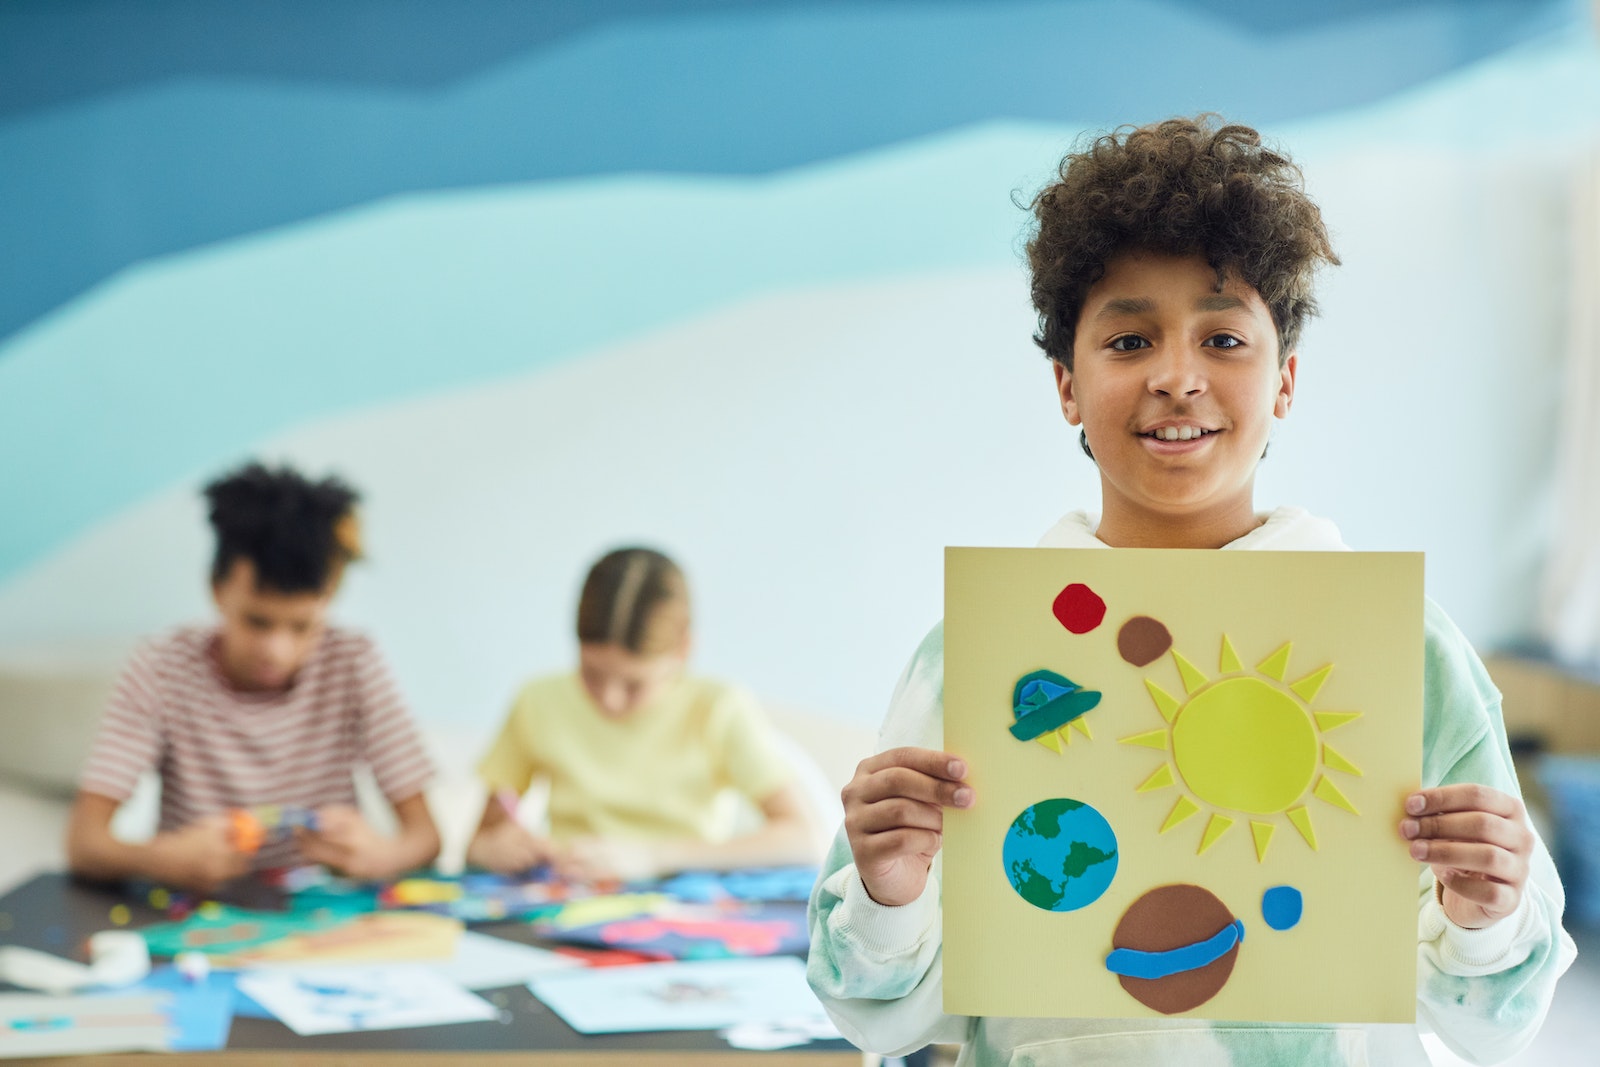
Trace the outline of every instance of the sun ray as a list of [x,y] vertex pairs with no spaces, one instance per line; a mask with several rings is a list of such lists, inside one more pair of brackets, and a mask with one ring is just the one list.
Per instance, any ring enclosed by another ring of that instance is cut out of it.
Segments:
[[1325,742],[1323,746],[1323,763],[1328,768],[1359,776],[1363,775],[1361,769],[1356,766]]
[[1284,678],[1287,671],[1292,642],[1286,642],[1266,659],[1256,665],[1256,670],[1265,675],[1281,682]]
[[1290,684],[1290,689],[1295,693],[1308,705],[1312,703],[1333,669],[1334,665],[1330,664]]
[[1147,731],[1120,739],[1120,743],[1137,745],[1157,749],[1166,750],[1168,746],[1168,733],[1166,728]]
[[1175,717],[1180,706],[1179,702],[1159,686],[1153,680],[1146,678],[1145,684],[1164,720],[1170,723]]
[[1318,847],[1310,813],[1304,805],[1287,810],[1286,815],[1309,846],[1315,851]]
[[1163,763],[1135,790],[1139,792],[1146,792],[1169,787],[1175,785],[1175,779],[1170,764]]
[[1180,796],[1160,829],[1160,833],[1165,833],[1191,817],[1201,809],[1188,796]]
[[1273,824],[1265,822],[1252,820],[1251,827],[1258,862],[1263,862],[1275,829]]
[[1059,754],[1063,752],[1063,738],[1059,731],[1047,731],[1034,739],[1045,747]]
[[[1093,736],[1087,721],[1087,715],[1072,720],[1069,725],[1072,728],[1076,729],[1084,735],[1088,739],[1092,740]],[[1070,743],[1070,735],[1066,738]]]
[[1359,811],[1328,777],[1321,775],[1313,791],[1314,795],[1328,803],[1341,808],[1353,814],[1359,815]]
[[1362,712],[1346,712],[1325,711],[1313,713],[1319,729],[1323,732],[1327,732],[1347,724],[1362,716]]
[[1235,820],[1219,813],[1214,812],[1211,816],[1203,833],[1197,854],[1203,854],[1234,825]]
[[1221,652],[1219,659],[1219,671],[1226,674],[1243,672],[1243,666],[1227,635],[1223,634]]
[[1186,692],[1191,695],[1207,684],[1209,679],[1174,648],[1172,655],[1181,676]]

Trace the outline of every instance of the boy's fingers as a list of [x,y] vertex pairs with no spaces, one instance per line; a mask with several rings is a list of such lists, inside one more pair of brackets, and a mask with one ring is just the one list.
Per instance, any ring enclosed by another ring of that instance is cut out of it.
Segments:
[[1475,783],[1461,783],[1419,790],[1407,797],[1405,808],[1407,814],[1414,817],[1450,812],[1478,811],[1520,821],[1526,816],[1520,799],[1493,788]]
[[846,820],[849,829],[858,833],[873,834],[901,828],[918,828],[942,831],[943,811],[936,806],[902,798],[882,801],[874,804],[858,807],[847,813]]
[[967,770],[966,762],[958,757],[941,751],[912,747],[900,747],[879,753],[864,760],[858,765],[857,776],[871,775],[892,767],[903,767],[931,777],[957,781],[965,777]]
[[1410,853],[1412,858],[1426,862],[1435,867],[1448,867],[1505,882],[1518,882],[1526,876],[1526,864],[1518,855],[1496,846],[1469,842],[1418,840],[1411,843]]
[[1402,836],[1412,839],[1433,839],[1488,843],[1515,851],[1525,851],[1531,847],[1532,834],[1523,823],[1501,816],[1481,811],[1463,811],[1403,819],[1400,826]]
[[875,861],[913,855],[930,855],[938,851],[942,844],[942,834],[934,830],[903,828],[872,836],[862,847],[861,853],[857,858],[858,868],[871,865]]
[[959,807],[970,805],[973,792],[971,787],[956,781],[935,777],[903,766],[891,766],[864,777],[859,776],[846,785],[841,797],[848,807],[851,803],[871,804],[894,798],[904,798],[928,804]]
[[1436,877],[1446,888],[1461,897],[1488,910],[1509,912],[1515,908],[1520,892],[1515,886],[1479,877],[1454,869],[1447,869],[1436,873]]

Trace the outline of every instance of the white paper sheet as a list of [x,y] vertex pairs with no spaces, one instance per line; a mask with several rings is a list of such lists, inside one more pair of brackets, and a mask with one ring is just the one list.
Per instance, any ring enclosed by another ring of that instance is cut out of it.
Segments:
[[392,964],[377,966],[320,966],[304,968],[278,968],[241,974],[236,986],[300,1035],[406,1028],[495,1019],[498,1013],[492,1005],[421,964]]
[[555,952],[468,930],[462,933],[458,941],[456,954],[451,960],[429,964],[429,969],[447,980],[470,990],[478,990],[526,983],[535,977],[555,971],[584,966],[581,961]]
[[823,1009],[806,983],[804,963],[792,956],[751,959],[692,961],[590,969],[547,975],[529,983],[530,990],[578,1032],[587,1033],[717,1029],[749,1023],[824,1017]]

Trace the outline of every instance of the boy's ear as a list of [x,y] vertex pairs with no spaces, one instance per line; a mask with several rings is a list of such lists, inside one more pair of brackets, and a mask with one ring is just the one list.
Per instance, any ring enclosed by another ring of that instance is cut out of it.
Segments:
[[1280,387],[1274,404],[1274,416],[1279,419],[1285,418],[1291,410],[1297,370],[1297,352],[1291,352],[1280,369]]
[[1063,414],[1067,422],[1072,425],[1078,425],[1082,422],[1074,396],[1072,372],[1058,361],[1052,361],[1052,367]]

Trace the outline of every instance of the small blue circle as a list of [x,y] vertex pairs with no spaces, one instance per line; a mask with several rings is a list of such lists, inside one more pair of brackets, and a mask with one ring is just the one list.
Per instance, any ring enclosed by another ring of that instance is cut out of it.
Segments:
[[1263,894],[1261,907],[1263,919],[1270,928],[1281,931],[1294,927],[1301,920],[1303,909],[1303,900],[1301,892],[1292,886],[1283,885],[1270,888]]
[[1080,909],[1100,898],[1112,882],[1118,863],[1118,845],[1110,824],[1095,808],[1071,798],[1052,798],[1028,806],[1016,817],[1003,839],[1002,856],[1007,880],[1024,900],[1044,910],[1062,912]]

